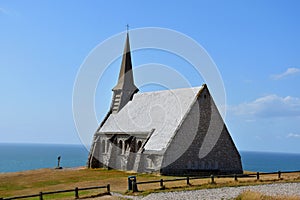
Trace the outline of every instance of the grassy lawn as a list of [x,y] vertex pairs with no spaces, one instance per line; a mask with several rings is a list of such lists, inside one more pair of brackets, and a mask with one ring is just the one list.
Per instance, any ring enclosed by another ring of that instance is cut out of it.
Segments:
[[[111,187],[111,191],[123,193],[127,191],[127,177],[131,175],[137,175],[136,173],[131,173],[114,170],[96,169],[88,169],[83,168],[79,169],[64,169],[60,170],[50,169],[43,169],[28,171],[21,172],[9,173],[0,174],[0,197],[5,197],[25,195],[36,194],[42,191],[44,192],[51,191],[59,190],[72,189],[76,187],[80,188],[84,187],[97,186],[104,186],[110,183]],[[143,181],[157,179],[162,178],[155,175],[143,174],[138,175],[138,180]],[[96,193],[106,192],[106,189],[97,189]],[[80,191],[79,194],[86,193],[86,191]],[[74,192],[70,194],[74,197]],[[63,196],[65,194],[59,194]]]
[[[131,175],[137,175],[137,181],[142,181],[174,179],[174,177],[151,174],[141,174],[125,172],[115,170],[78,168],[76,169],[64,169],[60,170],[50,169],[43,169],[20,172],[0,174],[0,197],[5,197],[36,194],[42,191],[43,192],[78,188],[94,186],[104,186],[110,183],[111,187],[111,191],[122,193],[132,194],[127,192],[127,177]],[[247,185],[251,185],[264,184],[278,182],[300,182],[300,173],[293,173],[289,174],[282,174],[282,178],[278,179],[277,175],[261,175],[258,181],[255,177],[241,178],[237,181],[234,181],[233,178],[215,178],[216,184],[210,184],[210,179],[190,180],[191,185],[187,186],[185,181],[168,182],[164,183],[164,191],[185,190],[191,190],[222,187],[228,186],[233,187]],[[133,195],[145,195],[152,192],[161,192],[160,183],[153,183],[149,184],[138,185],[139,192]],[[46,195],[44,199],[70,199],[70,197],[74,197],[74,192],[51,195]],[[78,196],[90,196],[106,192],[106,189],[95,189],[97,190],[85,191],[80,191]]]

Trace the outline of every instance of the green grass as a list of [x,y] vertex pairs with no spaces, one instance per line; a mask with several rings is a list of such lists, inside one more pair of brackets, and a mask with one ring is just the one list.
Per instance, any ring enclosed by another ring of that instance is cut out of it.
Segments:
[[[97,169],[66,169],[62,170],[46,169],[35,170],[22,172],[0,174],[0,197],[4,197],[26,195],[37,194],[41,191],[45,192],[50,191],[73,189],[76,187],[80,188],[94,186],[105,186],[109,183],[111,184],[111,188],[115,191],[124,192],[127,188],[127,177],[131,175],[136,175],[136,173],[129,173],[115,170]],[[157,176],[153,175],[143,174],[139,176],[141,180],[151,180]],[[98,189],[98,191],[106,192],[106,189]],[[80,191],[81,194],[85,191]]]
[[[153,192],[161,192],[162,190],[159,185],[159,183],[140,185],[138,187],[141,192],[135,193],[127,192],[127,176],[136,175],[138,181],[143,181],[158,180],[162,179],[166,180],[176,178],[171,176],[162,176],[155,174],[139,174],[132,172],[126,172],[114,170],[98,169],[83,169],[65,169],[61,170],[47,169],[43,169],[21,172],[0,174],[0,197],[6,197],[26,195],[37,194],[42,191],[43,192],[62,190],[73,189],[76,187],[80,188],[94,186],[105,186],[110,183],[111,187],[111,191],[135,195],[146,195]],[[211,188],[226,187],[235,187],[240,186],[264,184],[278,182],[300,182],[300,174],[294,173],[296,174],[282,174],[283,179],[277,179],[276,175],[261,175],[262,180],[256,181],[255,177],[247,179],[243,179],[239,178],[239,182],[233,181],[233,178],[215,178],[216,184],[210,184],[210,179],[194,180],[190,180],[191,185],[187,187],[186,181],[172,182],[168,182],[164,183],[165,186],[164,191],[194,190]],[[45,199],[69,199],[74,197],[74,192],[69,193],[63,193],[52,195],[45,195]],[[80,197],[87,195],[93,195],[106,192],[106,189],[98,189],[96,190],[79,192]]]
[[[75,197],[75,196],[74,192],[64,192],[66,193],[51,194],[43,195],[43,199],[46,200],[61,199],[59,200],[70,199],[74,199]],[[99,196],[100,194],[99,192],[93,191],[80,191],[79,193],[79,197],[82,198],[84,198],[94,196]],[[37,200],[38,197],[33,197],[31,198],[27,198],[27,200]]]

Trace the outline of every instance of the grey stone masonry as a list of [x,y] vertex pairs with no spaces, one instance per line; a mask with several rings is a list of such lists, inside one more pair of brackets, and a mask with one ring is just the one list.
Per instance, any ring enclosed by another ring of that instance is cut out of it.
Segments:
[[106,116],[95,132],[88,160],[88,167],[93,168],[110,168],[128,171],[147,172],[158,172],[168,175],[187,175],[243,173],[240,155],[206,85],[202,85],[201,87],[159,91],[142,93],[138,93],[138,89],[134,84],[132,69],[132,65],[128,32],[127,35],[118,82],[113,89],[113,97],[110,109]]
[[[176,175],[181,174],[231,174],[239,174],[243,173],[240,155],[229,133],[207,88],[205,87],[190,111],[185,120],[173,139],[165,153],[165,158],[174,158],[174,153],[181,145],[186,140],[191,140],[188,149],[176,160],[175,160],[169,165],[162,168],[161,173],[166,174],[172,174]],[[209,138],[207,134],[211,134],[210,140],[206,140],[206,145],[203,144],[205,137]],[[202,157],[200,152],[205,151],[208,153]],[[196,135],[189,134],[196,131]],[[170,161],[166,162],[170,164]]]
[[[102,128],[99,128],[94,137],[93,147],[90,153],[93,159],[90,158],[89,167],[95,168],[99,167],[119,169],[127,171],[148,172],[158,172],[168,175],[188,175],[213,174],[243,173],[240,155],[216,106],[205,84],[192,96],[186,95],[186,97],[195,99],[190,101],[188,107],[184,109],[185,113],[180,119],[173,129],[169,128],[164,130],[172,131],[172,133],[162,132],[156,132],[159,126],[152,122],[152,130],[146,131],[142,128],[139,129],[138,124],[133,128],[127,123],[119,127],[112,124],[117,120],[126,120],[132,120],[139,117],[143,119],[143,110],[133,112],[131,116],[134,119],[129,119],[125,117],[117,118],[123,112],[130,112],[130,107],[146,103],[148,107],[150,102],[135,101],[140,98],[134,98],[130,104],[125,106],[123,111],[117,114],[112,114],[104,124]],[[161,149],[156,149],[157,145],[151,145],[146,149],[147,145],[153,138],[153,134],[160,134],[162,144],[164,144]],[[169,91],[159,91],[160,95],[155,95],[155,98],[159,98],[164,97],[164,93],[169,93]],[[185,95],[185,92],[174,91],[173,94],[179,95]],[[172,120],[175,112],[170,112],[168,117]],[[147,93],[150,99],[153,94]],[[150,100],[156,104],[156,99]],[[192,89],[184,89],[193,91]]]

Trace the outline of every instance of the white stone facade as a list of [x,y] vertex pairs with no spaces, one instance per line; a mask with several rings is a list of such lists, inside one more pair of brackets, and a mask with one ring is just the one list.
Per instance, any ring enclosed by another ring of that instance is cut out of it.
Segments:
[[[91,150],[91,158],[89,162],[89,167],[100,167],[111,168],[129,171],[148,172],[159,172],[163,174],[172,174],[176,175],[191,174],[224,173],[242,173],[241,159],[239,154],[230,135],[206,86],[207,85],[197,88],[184,89],[161,91],[153,93],[135,94],[132,100],[119,113],[113,114],[113,112],[95,134],[93,147]],[[179,106],[167,106],[171,104],[164,105],[169,94],[176,94],[176,98],[180,100]],[[149,122],[146,121],[149,109],[154,105],[158,105],[158,101],[164,109],[156,111],[150,112],[150,116],[160,120],[153,119]],[[210,138],[209,144],[204,145],[205,138]],[[207,151],[206,155],[201,155],[201,151]],[[182,113],[175,111],[180,107]],[[162,118],[159,117],[168,113],[170,114]],[[143,126],[137,122],[143,121]],[[207,137],[207,133],[213,136]],[[176,113],[181,113],[177,117]]]
[[142,93],[138,93],[138,89],[134,84],[128,32],[123,55],[119,77],[117,85],[113,89],[113,97],[111,107],[105,118],[95,133],[88,160],[88,167],[95,168],[103,167],[129,171],[146,172],[159,172],[163,174],[182,175],[190,174],[233,173],[239,174],[243,172],[240,156],[224,122],[210,94],[206,85],[200,87]]

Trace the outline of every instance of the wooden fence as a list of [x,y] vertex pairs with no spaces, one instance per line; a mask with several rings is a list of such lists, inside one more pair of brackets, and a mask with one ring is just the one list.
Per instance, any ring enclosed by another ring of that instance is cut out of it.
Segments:
[[[185,177],[172,179],[165,179],[146,181],[141,182],[137,182],[135,177],[131,180],[128,178],[130,181],[128,181],[128,188],[134,192],[137,192],[138,190],[137,186],[140,185],[144,184],[159,183],[160,188],[164,188],[164,183],[169,182],[182,181],[186,181],[187,186],[188,185],[192,185],[190,183],[191,180],[202,179],[210,179],[210,183],[215,183],[215,178],[232,178],[236,181],[241,178],[250,178],[252,177],[257,179],[255,180],[260,180],[260,176],[267,175],[278,175],[278,179],[281,179],[281,175],[283,174],[292,173],[300,173],[300,171],[280,171],[276,172],[260,172],[248,174],[242,174],[220,175],[201,176],[189,177],[190,176]],[[79,198],[79,191],[88,190],[99,189],[106,188],[108,194],[109,192],[110,194],[110,184],[109,184],[105,186],[95,186],[91,187],[81,188],[76,187],[75,189],[63,190],[47,192],[41,192],[38,194],[20,196],[1,198],[0,196],[0,200],[5,200],[22,199],[26,198],[39,197],[40,200],[43,200],[44,195],[49,195],[53,194],[64,193],[74,192],[74,195],[75,199]]]
[[108,194],[109,192],[110,194],[110,184],[105,185],[107,186],[97,186],[81,188],[76,187],[75,189],[61,190],[57,191],[45,192],[41,192],[38,194],[27,195],[21,196],[10,197],[4,198],[0,198],[0,200],[7,200],[20,199],[36,197],[39,197],[40,200],[43,200],[43,197],[46,195],[56,194],[61,193],[65,193],[74,192],[74,196],[76,199],[79,198],[79,191],[90,190],[106,188]]
[[281,175],[283,174],[292,173],[300,173],[300,171],[278,171],[276,172],[260,172],[248,174],[240,174],[220,175],[201,176],[193,177],[189,177],[189,176],[181,178],[172,179],[168,179],[164,180],[164,179],[148,181],[138,182],[134,180],[132,180],[132,188],[131,186],[133,192],[137,192],[138,190],[138,185],[144,184],[159,183],[160,188],[164,188],[164,183],[167,182],[182,181],[186,181],[186,185],[190,185],[190,180],[203,179],[210,179],[210,183],[215,183],[215,178],[234,178],[234,181],[238,181],[239,178],[250,178],[252,177],[257,179],[255,180],[260,180],[260,176],[267,175],[278,175],[278,179],[281,179]]

